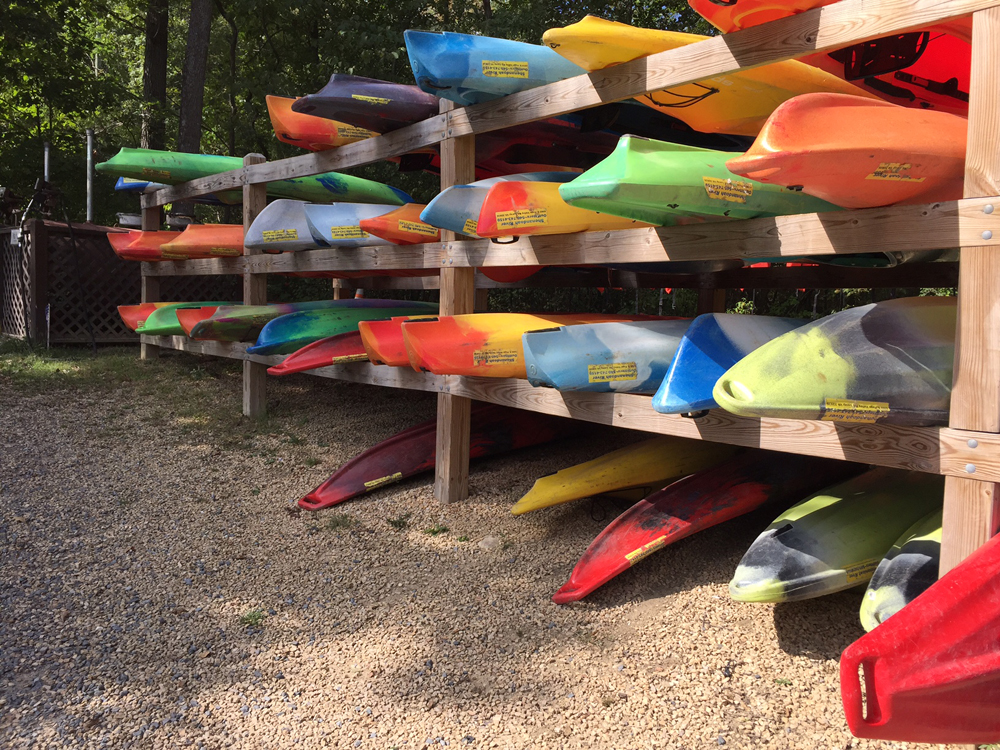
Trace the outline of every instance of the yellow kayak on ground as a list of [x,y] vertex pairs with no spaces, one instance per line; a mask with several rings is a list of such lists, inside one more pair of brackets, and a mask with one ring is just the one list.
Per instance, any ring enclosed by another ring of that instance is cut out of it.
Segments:
[[[784,61],[655,92],[638,97],[639,101],[683,121],[697,131],[756,136],[769,115],[784,101],[805,93],[832,92],[877,99],[875,95],[809,65],[795,61]],[[705,40],[706,36],[668,31],[644,29],[587,15],[583,20],[563,28],[549,29],[543,36],[544,43],[566,58],[589,71],[601,69]]]
[[672,480],[710,467],[732,456],[738,450],[732,446],[669,436],[658,436],[614,451],[596,459],[561,470],[537,480],[531,490],[513,506],[512,513],[516,515],[596,495],[611,494],[626,496],[622,491],[639,489],[641,493],[637,500],[665,486]]

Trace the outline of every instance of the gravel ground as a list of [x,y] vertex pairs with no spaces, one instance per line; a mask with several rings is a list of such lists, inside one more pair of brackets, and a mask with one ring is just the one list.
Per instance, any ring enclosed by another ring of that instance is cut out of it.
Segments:
[[[137,363],[133,351],[53,361],[0,353],[0,747],[409,748],[444,745],[489,748],[847,748],[904,747],[851,739],[840,707],[837,660],[842,649],[860,635],[858,590],[801,604],[750,605],[731,602],[725,587],[744,549],[771,518],[757,514],[692,537],[655,555],[579,604],[560,607],[549,601],[590,541],[617,512],[613,506],[586,501],[514,518],[508,510],[537,476],[595,456],[638,435],[600,428],[567,442],[473,466],[470,501],[449,508],[435,504],[429,475],[317,514],[301,512],[291,504],[355,453],[434,413],[430,396],[295,376],[269,381],[271,417],[257,427],[240,418],[240,371],[234,364],[171,354],[154,363]],[[477,544],[489,535],[503,543],[489,552]]]

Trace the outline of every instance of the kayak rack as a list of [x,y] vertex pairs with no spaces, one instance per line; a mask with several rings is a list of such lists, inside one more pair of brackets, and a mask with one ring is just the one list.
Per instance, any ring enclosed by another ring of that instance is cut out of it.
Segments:
[[[437,279],[402,279],[398,286],[440,289],[441,315],[471,313],[474,306],[478,267],[536,265],[560,267],[602,264],[891,252],[903,254],[960,248],[957,279],[960,295],[955,367],[949,427],[921,428],[799,420],[741,418],[716,409],[697,420],[655,413],[646,395],[570,393],[531,387],[526,381],[442,376],[366,364],[327,367],[311,372],[322,377],[439,393],[435,495],[442,503],[464,500],[468,493],[469,420],[472,399],[650,432],[918,470],[946,475],[941,574],[951,569],[998,530],[1000,516],[1000,305],[995,302],[1000,284],[1000,6],[1000,0],[843,0],[824,7],[463,109],[443,101],[441,114],[392,132],[334,149],[267,163],[259,154],[246,155],[243,168],[170,187],[143,196],[143,229],[158,229],[160,206],[221,190],[242,189],[245,229],[266,204],[266,183],[358,166],[440,144],[442,188],[473,181],[475,135],[767,64],[973,15],[972,68],[964,199],[950,202],[673,227],[521,238],[509,244],[460,239],[445,230],[439,243],[267,255],[248,249],[243,257],[142,264],[142,302],[158,301],[161,276],[241,274],[246,304],[266,303],[266,274],[291,272],[437,269]],[[672,286],[699,286],[699,313],[721,310],[726,287],[841,287],[849,279],[857,286],[897,286],[918,272],[905,266],[881,270],[813,269],[751,269],[678,279]],[[142,336],[142,357],[151,358],[163,347],[244,360],[243,412],[252,418],[266,411],[266,367],[281,358],[247,355],[245,345]],[[954,265],[935,263],[934,287],[956,278]],[[364,282],[363,286],[387,288],[393,281]]]

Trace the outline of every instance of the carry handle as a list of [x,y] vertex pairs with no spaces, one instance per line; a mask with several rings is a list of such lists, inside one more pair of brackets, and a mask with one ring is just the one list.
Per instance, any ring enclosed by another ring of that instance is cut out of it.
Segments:
[[[878,656],[869,656],[859,657],[845,652],[841,659],[841,692],[843,705],[848,724],[852,731],[864,725],[876,726],[883,723],[882,710],[879,702],[874,675]],[[861,678],[864,678],[864,691],[862,691]]]

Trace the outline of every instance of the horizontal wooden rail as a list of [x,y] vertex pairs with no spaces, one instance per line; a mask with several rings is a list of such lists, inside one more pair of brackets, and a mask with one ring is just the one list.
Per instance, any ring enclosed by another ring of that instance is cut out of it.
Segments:
[[143,275],[154,276],[239,274],[248,271],[258,273],[427,269],[528,265],[561,266],[784,257],[788,258],[880,252],[909,253],[962,247],[1000,245],[1000,196],[913,206],[902,206],[722,222],[698,225],[527,237],[508,244],[497,244],[485,239],[404,246],[379,245],[346,250],[334,248],[280,254],[144,264]]
[[825,50],[834,49],[913,28],[922,28],[1000,4],[1000,0],[844,0],[833,4],[731,34],[713,37],[698,43],[507,96],[502,99],[444,113],[385,135],[329,150],[243,168],[170,187],[141,197],[143,207],[156,206],[250,184],[296,178],[363,165],[430,146],[446,138],[493,131],[693,82]]
[[[705,417],[696,420],[654,412],[649,396],[558,391],[533,387],[525,380],[438,376],[400,368],[361,363],[316,369],[309,374],[352,382],[449,394],[581,420],[642,431],[798,454],[819,456],[989,481],[1000,481],[1000,435],[948,428],[850,424],[812,420],[754,419],[735,416],[721,410],[713,410]],[[196,353],[277,365],[284,357],[247,355],[246,345],[193,341],[184,337],[141,337],[144,343]]]

